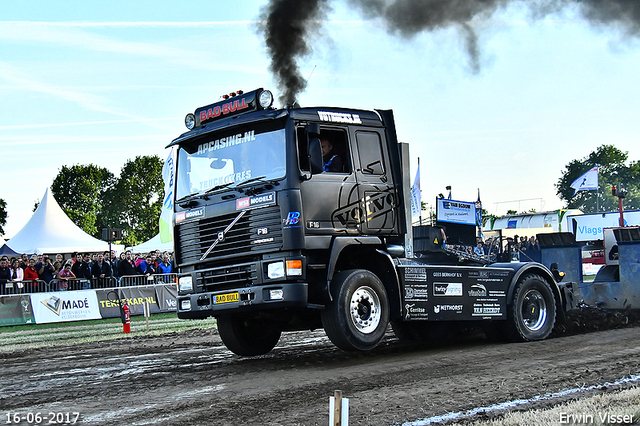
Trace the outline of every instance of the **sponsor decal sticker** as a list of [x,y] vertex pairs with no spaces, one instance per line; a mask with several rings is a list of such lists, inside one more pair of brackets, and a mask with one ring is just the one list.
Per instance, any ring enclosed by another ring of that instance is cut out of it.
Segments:
[[187,211],[184,211],[176,213],[175,219],[176,223],[177,223],[191,219],[199,218],[200,217],[204,216],[204,208],[200,208],[198,209],[191,210]]
[[487,295],[487,291],[486,287],[482,284],[473,284],[468,292],[469,297],[486,297]]
[[423,307],[418,306],[417,307],[415,303],[413,304],[405,304],[405,319],[418,318],[427,318],[428,316],[427,310]]
[[429,299],[429,293],[427,285],[413,285],[409,286],[405,286],[405,300],[414,300],[425,301]]
[[434,296],[462,296],[463,292],[463,283],[433,283],[434,292],[433,290]]
[[362,124],[361,120],[358,114],[333,112],[318,111],[318,115],[320,120],[330,122],[342,123],[353,124]]
[[463,308],[463,304],[458,304],[456,305],[434,305],[434,311],[436,314],[442,312],[449,311],[453,311],[457,313],[462,313]]
[[289,212],[286,219],[282,219],[285,226],[289,227],[294,226],[299,224],[301,215],[300,212]]
[[261,207],[273,204],[275,204],[275,192],[270,192],[268,193],[262,194],[250,197],[243,198],[236,201],[236,208],[237,210]]
[[421,282],[426,282],[427,280],[426,268],[422,267],[408,267],[404,269],[404,276],[406,281]]

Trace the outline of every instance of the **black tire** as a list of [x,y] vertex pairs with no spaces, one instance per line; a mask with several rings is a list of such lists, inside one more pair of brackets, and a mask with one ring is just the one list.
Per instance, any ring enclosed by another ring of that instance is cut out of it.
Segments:
[[514,291],[512,303],[508,310],[508,319],[505,329],[507,339],[511,341],[532,341],[545,339],[553,330],[556,317],[556,305],[554,296],[550,286],[542,277],[536,274],[526,274],[519,281]]
[[389,303],[385,289],[379,278],[371,272],[366,270],[347,270],[336,274],[331,284],[333,299],[324,309],[321,316],[323,326],[328,337],[336,346],[344,350],[370,350],[376,347],[385,335],[389,320]]
[[218,331],[223,342],[227,348],[236,354],[242,356],[254,356],[266,354],[272,350],[278,342],[282,332],[270,323],[264,321],[232,315],[225,315],[217,318],[217,325]]

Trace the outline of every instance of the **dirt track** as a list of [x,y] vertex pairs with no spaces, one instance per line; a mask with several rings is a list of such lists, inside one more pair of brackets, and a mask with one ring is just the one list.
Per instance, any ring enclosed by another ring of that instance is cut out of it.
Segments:
[[[635,327],[561,336],[539,342],[515,344],[491,343],[481,338],[468,338],[464,342],[427,348],[407,346],[388,334],[380,347],[370,353],[345,353],[332,346],[322,331],[284,334],[278,346],[267,356],[243,359],[227,351],[214,330],[200,330],[157,337],[135,337],[114,342],[1,354],[0,403],[3,424],[7,413],[36,413],[80,412],[78,423],[102,425],[193,424],[238,425],[328,425],[328,398],[339,388],[350,401],[350,425],[391,425],[562,390],[614,381],[625,376],[640,374],[640,328]],[[556,404],[557,400],[541,402],[536,406]]]

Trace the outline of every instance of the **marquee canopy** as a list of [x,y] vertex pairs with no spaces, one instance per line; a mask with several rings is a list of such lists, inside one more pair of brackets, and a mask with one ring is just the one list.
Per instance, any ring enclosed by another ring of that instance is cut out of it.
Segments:
[[164,243],[161,240],[160,234],[158,234],[149,240],[138,245],[134,246],[130,248],[133,253],[141,253],[145,254],[157,249],[162,252],[166,251],[173,252],[173,243],[172,241]]
[[[71,253],[75,251],[82,252],[100,252],[109,250],[109,244],[104,241],[97,239],[86,233],[71,221],[61,208],[51,193],[48,187],[41,202],[25,226],[12,238],[5,244],[16,252],[30,254],[37,253],[58,254]],[[123,246],[116,246],[112,244],[112,248],[120,248]]]

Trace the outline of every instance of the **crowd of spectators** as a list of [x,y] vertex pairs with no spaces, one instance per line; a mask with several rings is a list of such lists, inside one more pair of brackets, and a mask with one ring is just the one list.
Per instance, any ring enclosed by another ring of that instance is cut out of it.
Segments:
[[490,237],[485,240],[477,237],[477,242],[475,247],[469,246],[454,246],[455,250],[463,251],[469,254],[478,256],[486,259],[492,257],[496,256],[500,253],[511,253],[516,255],[520,252],[524,252],[534,250],[541,250],[537,238],[533,236],[529,237],[516,235],[513,237],[509,237],[500,239],[500,237]]
[[155,250],[144,256],[140,254],[133,255],[131,251],[127,250],[118,256],[114,250],[101,253],[80,253],[74,252],[70,258],[65,260],[63,255],[59,254],[55,256],[55,262],[47,255],[34,255],[30,257],[26,254],[22,254],[19,258],[3,256],[0,259],[0,294],[7,294],[29,292],[44,283],[47,289],[54,291],[62,291],[70,289],[72,282],[77,282],[80,288],[85,289],[91,288],[91,283],[97,280],[108,280],[126,277],[161,275],[175,273],[175,268],[171,253],[166,251],[161,254],[159,250]]

